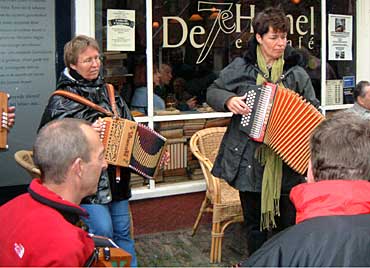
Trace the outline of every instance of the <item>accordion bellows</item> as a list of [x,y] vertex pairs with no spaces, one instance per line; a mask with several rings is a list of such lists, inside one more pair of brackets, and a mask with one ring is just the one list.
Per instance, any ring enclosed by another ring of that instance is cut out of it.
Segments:
[[152,179],[156,175],[160,160],[161,160],[166,142],[165,138],[153,130],[146,126],[132,121],[120,118],[114,119],[110,117],[103,118],[106,125],[105,129],[101,134],[101,138],[105,148],[105,159],[109,164],[119,166],[131,168],[139,174],[147,178]]
[[278,87],[274,84],[268,83],[264,83],[260,89],[247,91],[246,103],[252,109],[249,114],[242,116],[240,129],[248,134],[252,140],[264,143],[272,148],[282,159],[289,166],[298,173],[303,174],[307,171],[308,164],[310,156],[309,143],[309,139],[312,132],[320,122],[324,120],[324,116],[311,104],[306,101],[297,93],[285,88]]
[[8,147],[7,141],[8,129],[7,130],[8,119],[7,115],[8,109],[8,102],[9,96],[7,93],[3,92],[0,91],[0,117],[1,121],[0,128],[0,149],[7,149]]

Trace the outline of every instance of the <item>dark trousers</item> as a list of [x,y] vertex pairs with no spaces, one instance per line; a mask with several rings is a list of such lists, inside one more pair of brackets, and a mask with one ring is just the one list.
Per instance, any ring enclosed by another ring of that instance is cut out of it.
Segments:
[[265,230],[261,232],[260,230],[261,208],[261,193],[255,192],[243,192],[239,191],[240,198],[243,211],[244,219],[244,224],[247,230],[247,239],[249,255],[250,255],[262,246],[262,245],[268,238],[271,234],[275,234],[284,229],[290,226],[295,224],[295,219],[296,213],[295,208],[289,198],[289,195],[283,193],[280,198],[280,217],[276,216],[275,219],[277,227],[273,229],[270,233]]

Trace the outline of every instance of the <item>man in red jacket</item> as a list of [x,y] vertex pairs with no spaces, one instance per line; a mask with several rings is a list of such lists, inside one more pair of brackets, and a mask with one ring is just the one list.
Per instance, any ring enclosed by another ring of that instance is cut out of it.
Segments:
[[96,131],[85,121],[74,119],[63,119],[50,122],[39,132],[34,145],[34,159],[42,174],[41,179],[34,179],[31,183],[27,193],[17,197],[0,207],[0,266],[70,266],[79,267],[84,266],[92,255],[94,250],[94,243],[86,231],[75,225],[79,220],[79,216],[87,216],[86,211],[79,206],[80,201],[86,196],[96,192],[101,171],[108,166],[104,158],[104,148]]
[[330,267],[334,266],[347,267],[353,266],[370,267],[370,121],[364,120],[357,116],[344,112],[340,112],[320,124],[311,137],[310,143],[311,159],[307,177],[308,182],[295,186],[290,193],[290,197],[296,208],[296,224],[275,236],[267,242],[247,260],[240,265],[249,267],[260,266],[279,267]]

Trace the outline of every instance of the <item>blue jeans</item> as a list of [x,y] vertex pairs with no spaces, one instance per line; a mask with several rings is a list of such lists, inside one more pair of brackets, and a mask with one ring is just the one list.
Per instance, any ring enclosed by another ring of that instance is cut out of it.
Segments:
[[111,203],[102,205],[103,204],[82,204],[81,206],[86,209],[89,214],[89,218],[83,218],[83,221],[87,224],[89,228],[89,232],[94,234],[108,237],[112,239],[118,246],[126,251],[132,255],[131,267],[137,267],[137,261],[136,257],[134,241],[130,235],[130,223],[129,204],[127,199],[122,201],[112,201]]

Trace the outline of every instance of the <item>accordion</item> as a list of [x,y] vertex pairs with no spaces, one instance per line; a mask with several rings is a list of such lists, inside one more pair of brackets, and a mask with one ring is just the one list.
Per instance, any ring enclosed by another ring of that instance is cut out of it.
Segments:
[[0,91],[0,117],[1,121],[0,130],[0,149],[8,149],[7,139],[8,131],[8,102],[9,96],[7,93],[3,92]]
[[95,246],[94,253],[86,264],[87,267],[130,267],[132,257],[129,253],[122,249],[117,246],[110,238],[102,236],[95,235],[93,234],[89,234],[92,238],[94,242]]
[[126,119],[106,117],[102,119],[105,123],[105,127],[101,134],[101,139],[105,148],[105,159],[109,164],[124,167],[129,167],[139,174],[151,180],[156,175],[162,155],[165,150],[166,138],[165,138],[153,130],[146,126]]
[[93,263],[93,267],[130,267],[132,256],[121,248],[111,248],[105,247],[107,248],[98,248],[98,256],[97,260]]
[[273,149],[282,159],[285,163],[298,173],[303,174],[306,172],[310,156],[309,143],[309,138],[313,130],[320,122],[324,120],[324,116],[311,104],[306,101],[298,94],[288,89],[280,87],[271,83],[264,83],[261,88],[248,90],[246,97],[246,103],[251,110],[247,115],[243,115],[241,119],[240,130],[244,132],[253,140],[264,143]]

